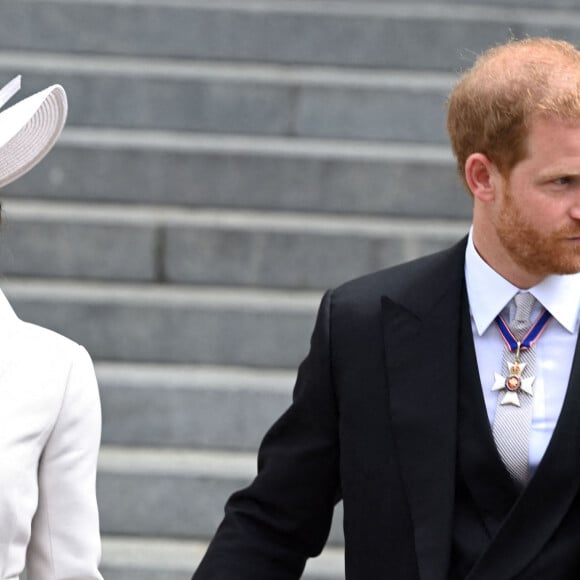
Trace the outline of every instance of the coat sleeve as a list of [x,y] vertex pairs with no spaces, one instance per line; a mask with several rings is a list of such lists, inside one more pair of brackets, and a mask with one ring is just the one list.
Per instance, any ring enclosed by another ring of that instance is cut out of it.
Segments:
[[58,417],[41,456],[38,471],[38,507],[32,523],[32,533],[27,555],[27,580],[103,580],[98,568],[101,551],[98,514],[95,487],[97,461],[101,430],[101,411],[97,384],[91,359],[84,348],[77,345]]
[[194,576],[194,580],[296,580],[301,577],[307,558],[320,554],[328,536],[335,503],[340,499],[339,475],[338,420],[337,404],[333,395],[330,328],[331,296],[328,292],[322,302],[312,337],[310,352],[300,367],[290,407],[266,434],[259,451],[257,476],[249,487],[234,494],[226,503],[225,516],[206,554]]

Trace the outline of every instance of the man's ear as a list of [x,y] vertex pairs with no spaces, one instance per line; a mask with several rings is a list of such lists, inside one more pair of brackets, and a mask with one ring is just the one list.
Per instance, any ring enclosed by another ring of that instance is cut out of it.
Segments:
[[486,202],[495,199],[497,181],[499,173],[495,165],[487,156],[482,153],[473,153],[467,159],[465,165],[465,179],[475,199]]

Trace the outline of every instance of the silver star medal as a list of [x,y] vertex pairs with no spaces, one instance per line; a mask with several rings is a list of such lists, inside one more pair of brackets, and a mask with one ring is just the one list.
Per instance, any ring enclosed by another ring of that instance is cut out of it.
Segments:
[[492,391],[497,391],[505,389],[506,393],[500,403],[502,405],[506,405],[510,404],[519,407],[521,406],[519,400],[518,391],[522,391],[533,396],[533,384],[535,380],[535,376],[524,378],[521,377],[526,364],[518,361],[519,357],[516,356],[516,360],[512,363],[507,363],[508,373],[504,376],[498,373],[494,373],[495,378],[495,382],[492,387]]

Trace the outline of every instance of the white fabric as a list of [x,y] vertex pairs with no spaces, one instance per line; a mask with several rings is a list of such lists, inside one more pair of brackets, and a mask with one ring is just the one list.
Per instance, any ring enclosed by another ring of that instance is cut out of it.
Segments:
[[[532,473],[543,456],[548,445],[561,410],[566,392],[578,336],[580,301],[580,274],[565,276],[550,276],[529,290],[539,302],[532,313],[532,320],[540,314],[543,305],[553,316],[536,347],[536,364],[534,388],[532,425],[530,435],[530,469]],[[493,321],[496,315],[502,311],[519,290],[488,266],[475,250],[470,232],[466,253],[465,272],[477,362],[489,421],[493,424],[498,392],[491,392],[495,372],[502,366],[503,341]],[[509,320],[513,317],[513,313],[508,313]]]
[[[10,107],[0,111],[0,187],[4,186],[23,175],[43,159],[53,146],[61,133],[65,123],[68,109],[66,94],[63,88],[59,85],[53,85],[22,100]],[[2,89],[6,89],[10,84]]]
[[0,89],[0,109],[20,90],[21,86],[21,75],[18,75]]
[[96,468],[101,426],[99,395],[92,363],[85,349],[60,335],[18,319],[0,291],[0,459],[0,578],[18,578],[26,564],[28,580],[102,580],[98,567],[100,556],[99,525],[95,491]]

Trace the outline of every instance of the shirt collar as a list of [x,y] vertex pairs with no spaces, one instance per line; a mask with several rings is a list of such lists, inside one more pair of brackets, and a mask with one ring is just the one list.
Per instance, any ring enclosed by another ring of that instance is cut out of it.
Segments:
[[[520,289],[513,285],[494,270],[481,258],[474,246],[472,228],[469,233],[465,263],[465,272],[467,291],[470,307],[477,331],[480,336],[484,333],[497,316],[511,300]],[[580,307],[580,273],[569,275],[550,275],[529,290],[534,296],[569,333],[576,332]]]

